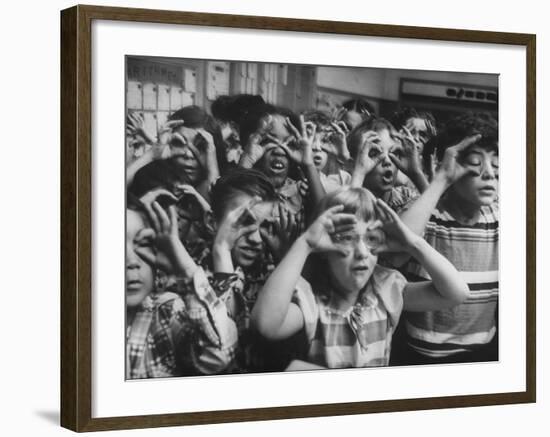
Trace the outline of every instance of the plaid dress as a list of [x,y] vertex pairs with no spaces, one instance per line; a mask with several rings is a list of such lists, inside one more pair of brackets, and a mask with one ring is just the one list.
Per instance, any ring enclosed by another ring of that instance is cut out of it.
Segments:
[[301,309],[304,319],[304,328],[308,343],[307,360],[315,364],[330,368],[371,367],[388,365],[393,333],[397,325],[403,306],[403,291],[407,283],[404,277],[397,271],[377,265],[365,288],[360,292],[356,304],[345,311],[340,311],[329,306],[331,294],[330,289],[313,291],[309,283],[301,278],[296,287],[293,301]]
[[191,281],[176,281],[177,294],[167,291],[153,293],[145,298],[131,323],[127,328],[126,339],[126,379],[134,379],[217,373],[225,370],[234,359],[234,353],[237,341],[237,332],[235,324],[228,316],[225,306],[212,290],[203,270],[199,268]]

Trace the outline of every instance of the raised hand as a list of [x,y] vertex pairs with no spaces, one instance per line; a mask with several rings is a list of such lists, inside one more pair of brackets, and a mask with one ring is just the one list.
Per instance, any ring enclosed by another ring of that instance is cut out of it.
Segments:
[[335,130],[335,134],[332,141],[335,146],[337,150],[337,156],[347,161],[350,157],[349,150],[347,146],[347,133],[348,129],[344,122],[332,122],[331,125]]
[[402,143],[396,148],[393,149],[388,155],[397,168],[410,178],[415,175],[422,173],[422,168],[421,164],[420,151],[422,147],[422,144],[418,142],[407,128],[403,127],[398,136]]
[[153,137],[146,131],[145,126],[145,122],[142,116],[138,113],[128,113],[126,120],[126,135],[132,137],[134,140],[141,141],[146,144],[153,145],[155,142]]
[[305,122],[302,114],[300,117],[300,131],[293,125],[288,117],[285,120],[285,126],[294,138],[294,142],[289,141],[283,142],[279,142],[279,146],[285,150],[291,159],[299,165],[313,165],[313,152],[312,147],[317,128],[315,124],[311,122]]
[[278,139],[269,134],[273,121],[271,114],[262,120],[258,129],[249,136],[247,143],[244,147],[239,163],[239,165],[245,168],[250,168],[254,166],[256,162],[258,162],[269,148],[262,144],[267,139],[274,143],[278,143]]
[[364,176],[369,173],[383,160],[384,156],[383,151],[379,145],[379,134],[373,131],[365,131],[362,136],[361,146],[356,161],[356,169],[359,169]]
[[375,206],[377,213],[378,219],[368,227],[369,232],[380,228],[385,234],[385,242],[373,250],[373,254],[378,254],[384,252],[408,252],[421,237],[414,233],[405,225],[396,212],[391,209],[383,200],[377,198]]
[[188,277],[192,275],[192,268],[196,268],[196,265],[192,262],[186,250],[178,236],[178,225],[177,214],[175,206],[171,205],[167,208],[168,212],[158,203],[155,199],[147,210],[153,227],[152,231],[154,235],[154,239],[156,252],[152,252],[145,250],[138,252],[144,259],[167,273],[177,274],[182,274]]
[[253,206],[261,200],[259,198],[255,198],[245,204],[228,212],[223,220],[218,227],[215,238],[214,245],[230,251],[235,245],[238,239],[247,234],[255,231],[258,227],[257,221],[252,211]]
[[357,222],[357,218],[354,214],[342,213],[344,205],[338,205],[328,209],[313,222],[306,231],[304,235],[305,240],[310,248],[314,252],[338,252],[344,255],[348,255],[348,250],[338,243],[334,237],[335,234],[346,232],[354,229]]
[[271,222],[269,228],[264,227],[260,227],[260,232],[269,249],[275,258],[279,261],[284,256],[297,236],[299,230],[293,214],[290,210],[287,210],[279,203],[278,208],[279,216]]
[[442,176],[446,181],[448,185],[452,185],[455,182],[463,177],[467,174],[478,174],[477,170],[473,168],[463,164],[460,160],[461,153],[480,139],[482,135],[479,134],[467,137],[455,146],[450,147],[445,150],[445,154],[437,172],[437,174]]
[[204,212],[208,212],[211,211],[211,207],[207,200],[191,185],[187,184],[176,184],[174,188],[174,193],[178,199],[179,198],[185,195],[193,197],[197,202]]

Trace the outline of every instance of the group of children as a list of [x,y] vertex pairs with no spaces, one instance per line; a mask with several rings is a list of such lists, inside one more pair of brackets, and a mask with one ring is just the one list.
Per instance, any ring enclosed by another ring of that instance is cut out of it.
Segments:
[[498,360],[498,123],[492,116],[482,113],[464,113],[439,126],[431,114],[406,108],[389,120],[377,116],[369,102],[351,100],[330,114],[312,109],[301,114],[266,103],[259,95],[220,96],[210,107],[211,114],[196,105],[179,109],[157,133],[147,132],[140,114],[127,115],[126,314],[127,328],[126,373],[127,379],[175,376]]

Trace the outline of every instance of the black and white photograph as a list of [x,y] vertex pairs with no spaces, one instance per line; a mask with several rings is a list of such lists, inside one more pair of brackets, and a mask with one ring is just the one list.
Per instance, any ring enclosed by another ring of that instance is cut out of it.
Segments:
[[125,260],[126,380],[137,379],[251,373],[490,362],[499,360],[498,304],[499,300],[499,79],[498,74],[255,62],[246,61],[127,56],[125,62],[126,245]]

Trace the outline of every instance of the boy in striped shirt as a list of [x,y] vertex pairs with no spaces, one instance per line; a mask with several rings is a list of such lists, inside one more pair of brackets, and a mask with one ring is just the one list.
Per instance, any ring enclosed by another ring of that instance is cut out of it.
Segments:
[[[402,215],[402,220],[414,231],[423,235],[426,241],[454,265],[468,284],[470,291],[469,297],[463,304],[447,310],[418,313],[405,312],[403,319],[406,332],[404,344],[394,350],[392,365],[492,361],[498,360],[497,315],[498,311],[498,237],[499,233],[498,200],[498,124],[490,115],[469,113],[452,119],[437,138],[436,149],[441,165],[428,189]],[[429,276],[416,261],[412,259],[406,268],[410,280],[427,280]]]

